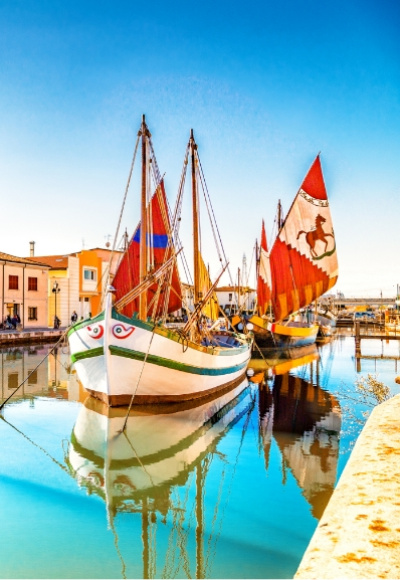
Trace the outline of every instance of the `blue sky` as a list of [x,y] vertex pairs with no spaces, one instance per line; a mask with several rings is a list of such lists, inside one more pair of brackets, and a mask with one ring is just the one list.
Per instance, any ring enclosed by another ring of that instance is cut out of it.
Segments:
[[[386,0],[344,0],[321,2],[313,0],[227,2],[220,0],[192,3],[176,1],[147,3],[131,1],[0,1],[0,185],[3,205],[0,250],[16,255],[29,255],[29,241],[35,240],[37,255],[68,252],[104,245],[108,235],[114,235],[141,114],[145,112],[161,172],[166,174],[166,186],[172,205],[175,199],[187,140],[193,126],[224,245],[234,273],[245,255],[248,263],[264,217],[270,238],[278,198],[287,210],[316,154],[320,152],[334,222],[340,268],[337,289],[348,295],[393,295],[400,278],[400,95],[400,4]],[[122,225],[132,232],[139,217],[138,189],[133,188]],[[214,275],[219,271],[205,240],[204,249]],[[189,229],[182,228],[183,239],[190,245]]]

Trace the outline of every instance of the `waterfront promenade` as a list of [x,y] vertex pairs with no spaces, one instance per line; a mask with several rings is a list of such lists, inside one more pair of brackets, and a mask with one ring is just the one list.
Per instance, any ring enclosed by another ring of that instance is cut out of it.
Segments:
[[400,431],[399,427],[400,407],[400,394],[376,407],[369,418],[355,445],[354,449],[308,547],[295,576],[296,579],[381,578],[400,579]]
[[45,327],[40,328],[17,330],[0,330],[0,346],[15,346],[33,343],[48,342],[55,342],[62,336],[66,329],[65,327],[57,329]]

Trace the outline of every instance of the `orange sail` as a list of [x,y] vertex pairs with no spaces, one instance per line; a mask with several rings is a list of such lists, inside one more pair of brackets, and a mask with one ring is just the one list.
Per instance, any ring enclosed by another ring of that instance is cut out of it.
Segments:
[[261,316],[266,314],[270,306],[271,298],[271,289],[272,285],[271,280],[271,276],[270,259],[268,251],[264,220],[262,222],[261,240],[259,260],[257,280],[257,288],[258,310],[259,315]]
[[[170,221],[168,215],[168,209],[163,181],[161,181],[149,203],[149,214],[151,218],[151,223],[147,235],[147,246],[153,273],[172,256],[172,249],[169,243],[170,235]],[[112,283],[115,289],[116,302],[139,284],[140,242],[140,222],[127,249],[121,261]],[[182,307],[180,280],[178,270],[175,263],[172,273],[172,278],[167,274],[159,290],[158,283],[153,284],[147,291],[148,316],[160,316],[164,310],[164,304],[168,294],[168,305],[167,312],[174,312]],[[125,316],[131,317],[139,309],[139,301],[137,297],[123,307],[122,312]]]
[[271,273],[273,282],[272,293],[272,305],[276,322],[282,320],[289,315],[310,304],[316,299],[333,287],[337,280],[338,274],[338,267],[336,245],[327,195],[322,173],[320,159],[318,155],[311,167],[298,192],[274,243],[270,256]]

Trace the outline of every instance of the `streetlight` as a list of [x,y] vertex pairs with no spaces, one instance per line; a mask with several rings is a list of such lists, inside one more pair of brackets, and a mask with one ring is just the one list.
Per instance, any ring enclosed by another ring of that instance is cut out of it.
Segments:
[[60,328],[59,327],[59,325],[60,321],[57,316],[57,295],[60,291],[59,285],[57,281],[55,281],[53,285],[52,292],[54,293],[55,301],[55,306],[54,325],[54,329]]

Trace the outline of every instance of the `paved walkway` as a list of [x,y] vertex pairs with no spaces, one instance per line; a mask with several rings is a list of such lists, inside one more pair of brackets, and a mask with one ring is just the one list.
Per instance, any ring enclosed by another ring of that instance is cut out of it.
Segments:
[[45,327],[41,328],[27,328],[20,330],[0,330],[0,345],[10,345],[27,344],[37,342],[43,342],[47,341],[52,342],[56,341],[66,331],[66,327],[56,329]]
[[349,460],[298,569],[295,579],[340,579],[379,578],[400,579],[400,395],[397,395],[374,409],[357,441]]

